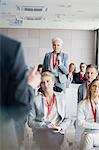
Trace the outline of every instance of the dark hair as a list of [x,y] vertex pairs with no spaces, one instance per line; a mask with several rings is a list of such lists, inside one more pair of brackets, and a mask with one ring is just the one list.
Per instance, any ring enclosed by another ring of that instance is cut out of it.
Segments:
[[97,66],[93,64],[89,64],[89,66],[88,64],[86,69],[93,68],[95,68],[98,73],[98,71]]
[[76,71],[76,67],[74,63],[70,63],[69,65],[69,69],[70,68],[72,64],[74,66],[74,70],[73,73],[77,72]]
[[87,65],[83,62],[80,63],[80,67],[81,69],[81,65],[84,65],[82,64]]
[[39,64],[37,70],[38,72],[40,68],[42,68],[43,65],[41,64]]

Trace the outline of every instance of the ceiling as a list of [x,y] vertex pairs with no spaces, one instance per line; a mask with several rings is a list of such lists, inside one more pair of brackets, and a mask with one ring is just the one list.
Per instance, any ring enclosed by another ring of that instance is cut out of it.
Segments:
[[0,0],[0,28],[33,28],[38,29],[36,28],[45,29],[75,29],[94,30],[98,28],[99,26],[99,0]]

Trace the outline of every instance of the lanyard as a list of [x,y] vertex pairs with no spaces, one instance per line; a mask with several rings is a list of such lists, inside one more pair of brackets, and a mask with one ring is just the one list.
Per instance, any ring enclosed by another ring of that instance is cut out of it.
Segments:
[[80,81],[84,80],[83,79],[82,74],[80,74]]
[[53,70],[55,67],[58,59],[58,55],[56,56],[56,60],[53,53],[52,64],[53,62]]
[[51,110],[51,109],[53,106],[55,102],[55,96],[54,93],[51,99],[51,105],[48,101],[46,97],[47,110],[48,108],[48,114],[50,114]]
[[96,109],[93,108],[92,99],[90,96],[90,102],[93,115],[94,119],[94,122],[96,122]]

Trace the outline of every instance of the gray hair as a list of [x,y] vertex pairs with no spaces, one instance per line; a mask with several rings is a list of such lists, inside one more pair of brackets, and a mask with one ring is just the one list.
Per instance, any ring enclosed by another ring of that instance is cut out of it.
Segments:
[[56,42],[54,41],[58,41],[62,44],[61,45],[63,44],[63,40],[61,38],[57,37],[53,38],[52,39],[52,43]]

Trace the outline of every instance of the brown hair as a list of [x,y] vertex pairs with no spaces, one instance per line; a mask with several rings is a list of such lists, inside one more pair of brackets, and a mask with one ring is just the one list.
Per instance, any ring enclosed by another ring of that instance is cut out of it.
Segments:
[[74,66],[74,70],[73,73],[77,72],[76,71],[76,67],[74,63],[70,63],[69,65],[69,69],[72,65]]
[[99,81],[99,79],[97,78],[95,79],[90,83],[88,91],[88,98],[92,97],[91,96],[91,89],[93,85],[96,81]]

